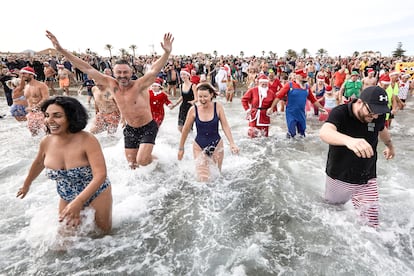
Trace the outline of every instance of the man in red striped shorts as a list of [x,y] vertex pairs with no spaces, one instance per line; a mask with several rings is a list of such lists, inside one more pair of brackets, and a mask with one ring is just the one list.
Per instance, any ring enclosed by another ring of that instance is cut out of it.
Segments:
[[378,227],[378,190],[376,169],[378,136],[383,141],[386,147],[383,153],[386,159],[392,159],[395,154],[390,135],[385,125],[385,114],[389,112],[387,94],[380,86],[372,86],[367,88],[361,93],[360,98],[334,108],[320,130],[320,138],[329,145],[326,169],[326,182],[325,199],[332,204],[343,204],[351,200],[354,206],[371,227]]

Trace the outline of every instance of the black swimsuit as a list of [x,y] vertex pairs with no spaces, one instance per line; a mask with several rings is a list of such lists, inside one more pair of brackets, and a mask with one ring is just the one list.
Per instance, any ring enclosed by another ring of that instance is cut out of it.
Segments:
[[219,118],[217,114],[216,107],[216,103],[214,103],[214,115],[212,120],[208,121],[202,121],[199,119],[197,106],[195,106],[195,119],[197,134],[195,138],[195,142],[199,145],[208,156],[211,156],[221,139],[218,128],[219,126]]

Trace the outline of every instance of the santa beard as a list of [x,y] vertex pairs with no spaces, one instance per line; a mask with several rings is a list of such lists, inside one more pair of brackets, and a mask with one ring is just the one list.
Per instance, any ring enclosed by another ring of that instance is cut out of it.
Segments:
[[262,87],[260,86],[258,87],[259,95],[264,98],[268,96],[267,95],[268,87]]

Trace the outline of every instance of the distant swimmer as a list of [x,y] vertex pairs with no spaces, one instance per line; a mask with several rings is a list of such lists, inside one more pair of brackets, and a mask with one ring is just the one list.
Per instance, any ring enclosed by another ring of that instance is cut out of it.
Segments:
[[39,135],[44,129],[44,116],[40,109],[42,103],[49,98],[49,92],[48,88],[46,84],[35,79],[36,74],[32,67],[27,66],[20,70],[20,79],[25,82],[24,91],[24,97],[26,98],[28,105],[27,109],[28,113],[26,117],[27,117],[27,125],[33,137],[34,136]]

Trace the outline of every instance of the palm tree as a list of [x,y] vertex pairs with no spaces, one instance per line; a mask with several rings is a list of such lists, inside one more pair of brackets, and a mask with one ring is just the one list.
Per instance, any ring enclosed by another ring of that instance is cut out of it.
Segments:
[[295,51],[292,49],[288,49],[285,54],[286,54],[287,57],[290,57],[297,58],[297,54],[296,51]]
[[406,51],[401,47],[403,46],[402,42],[398,42],[397,47],[392,53],[392,56],[395,57],[403,57],[406,55],[404,55]]
[[353,56],[353,57],[357,57],[361,54],[357,51],[354,51]]
[[265,51],[263,49],[262,54],[263,57],[265,55]]
[[133,57],[135,57],[135,51],[137,48],[137,46],[133,44],[134,45],[130,45],[129,47],[133,52]]
[[307,58],[306,57],[309,53],[308,49],[304,48],[301,50],[301,56],[302,54],[303,58]]
[[127,57],[127,53],[128,54],[126,49],[122,48],[118,50],[120,51],[122,57],[123,59],[126,55]]
[[215,51],[214,49],[213,54],[215,57],[216,58],[217,58],[217,54],[218,54],[216,50]]
[[240,55],[242,59],[244,56],[244,52],[242,51],[240,51]]
[[105,47],[105,49],[109,51],[110,57],[111,59],[112,57],[112,52],[113,46],[110,44],[106,44]]
[[322,48],[317,51],[317,55],[318,55],[322,58],[324,56],[328,54],[328,52],[324,49]]

